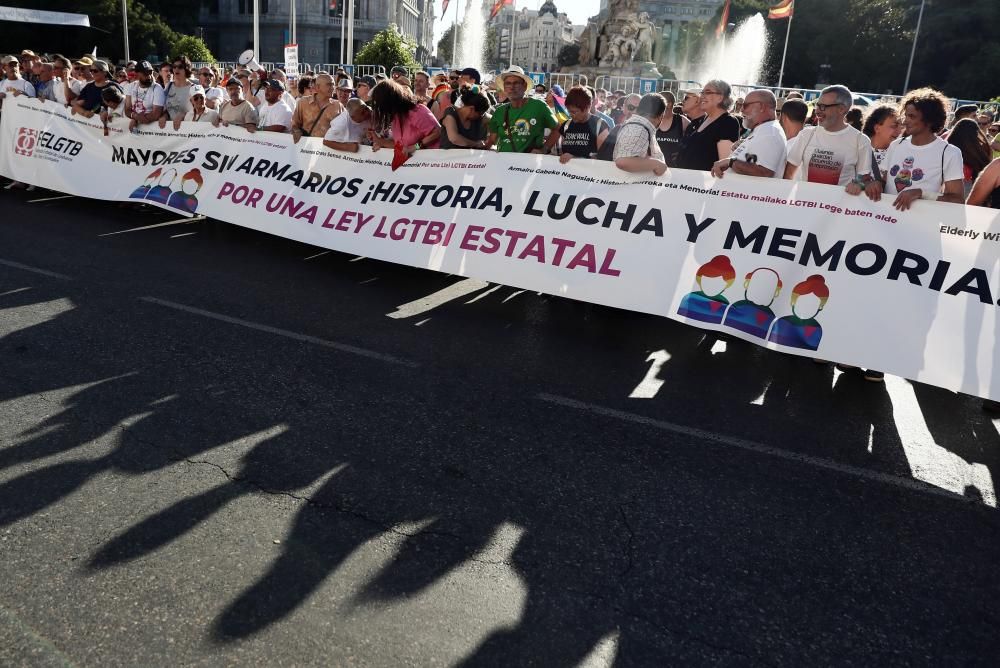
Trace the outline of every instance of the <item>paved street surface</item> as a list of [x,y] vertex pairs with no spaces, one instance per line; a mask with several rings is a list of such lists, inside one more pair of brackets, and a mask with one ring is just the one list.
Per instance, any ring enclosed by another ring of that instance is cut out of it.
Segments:
[[223,224],[38,191],[0,195],[0,666],[341,666],[996,665],[1000,654],[1000,421],[990,421],[973,398],[891,377],[883,384],[657,318],[332,252]]

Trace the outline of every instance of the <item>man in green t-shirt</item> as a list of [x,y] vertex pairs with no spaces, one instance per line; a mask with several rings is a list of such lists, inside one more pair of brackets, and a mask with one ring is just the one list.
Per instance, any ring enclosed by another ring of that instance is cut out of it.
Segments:
[[489,134],[486,144],[487,148],[496,145],[498,152],[535,153],[548,153],[558,139],[559,133],[551,131],[547,140],[544,135],[545,129],[556,130],[558,122],[544,101],[524,97],[532,82],[519,66],[513,66],[499,76],[508,101],[496,108],[489,123]]

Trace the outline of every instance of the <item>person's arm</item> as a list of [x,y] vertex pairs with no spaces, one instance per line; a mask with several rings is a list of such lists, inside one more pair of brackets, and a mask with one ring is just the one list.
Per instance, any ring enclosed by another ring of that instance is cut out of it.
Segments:
[[717,151],[720,159],[728,159],[732,152],[735,142],[733,141],[724,139],[717,142]]
[[994,136],[990,146],[993,151],[1000,151],[1000,132]]
[[412,154],[417,149],[417,145],[423,146],[437,142],[440,138],[441,130],[440,126],[438,126],[422,137],[416,144],[406,147],[407,151]]
[[976,180],[970,193],[965,203],[974,206],[984,206],[994,190],[1000,186],[1000,158],[992,161],[980,174]]
[[667,168],[664,162],[651,157],[634,157],[623,157],[615,159],[615,165],[621,170],[632,173],[652,172],[658,176],[664,174]]
[[769,178],[775,175],[774,171],[762,165],[736,159],[729,158],[721,159],[714,164],[710,172],[718,178],[722,178],[725,171],[730,170],[737,174],[758,177],[762,177]]
[[797,170],[797,165],[794,165],[787,161],[784,170],[783,179],[790,180],[795,178],[795,174]]
[[488,134],[484,144],[484,148],[488,150],[494,147],[497,141],[498,137],[497,132],[490,131]]
[[151,111],[141,114],[132,111],[130,118],[140,124],[146,124],[158,121],[163,113],[163,106],[154,106]]
[[453,115],[446,115],[442,121],[442,126],[447,135],[448,139],[453,145],[470,148],[482,148],[483,142],[468,139],[459,133],[457,123]]
[[601,147],[602,147],[608,136],[610,132],[606,124],[605,124],[599,134],[596,141],[596,145],[599,151]]
[[324,139],[323,141],[323,145],[328,148],[340,151],[352,152],[355,153],[359,151],[359,143],[355,142],[343,142]]
[[936,199],[937,201],[944,202],[962,204],[964,203],[964,188],[962,179],[957,179],[944,182],[944,193]]
[[303,104],[297,104],[293,112],[291,121],[293,142],[297,143],[303,135],[303,115],[301,111]]

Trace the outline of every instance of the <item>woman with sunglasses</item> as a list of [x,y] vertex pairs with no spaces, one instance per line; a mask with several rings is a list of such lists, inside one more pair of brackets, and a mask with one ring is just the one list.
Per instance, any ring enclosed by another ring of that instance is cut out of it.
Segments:
[[687,129],[677,159],[677,166],[684,169],[710,171],[716,162],[729,156],[735,143],[739,138],[741,130],[739,121],[727,112],[734,105],[729,84],[721,80],[712,80],[706,83],[700,94],[699,106],[704,115],[698,123],[692,122]]
[[191,62],[186,56],[181,56],[172,60],[172,80],[165,88],[165,103],[164,114],[160,119],[161,128],[165,126],[167,120],[174,120],[183,119],[187,112],[191,110],[190,91],[192,83],[190,79],[191,71]]

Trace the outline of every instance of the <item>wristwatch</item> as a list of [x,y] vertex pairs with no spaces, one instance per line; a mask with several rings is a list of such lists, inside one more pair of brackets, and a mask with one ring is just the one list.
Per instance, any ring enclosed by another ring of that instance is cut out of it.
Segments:
[[732,168],[734,163],[736,162],[736,158],[734,157],[730,157],[728,163],[728,168]]

